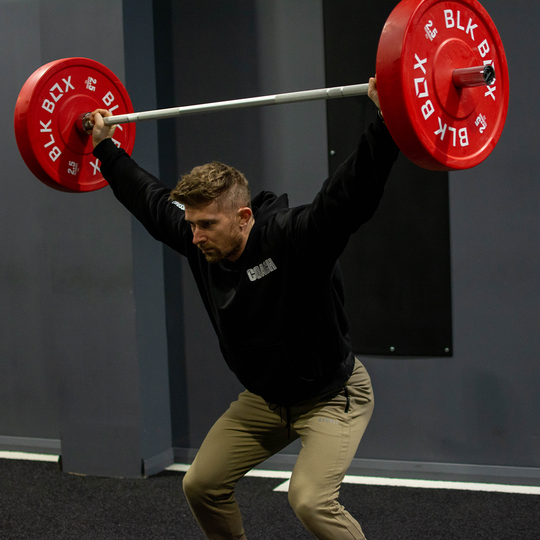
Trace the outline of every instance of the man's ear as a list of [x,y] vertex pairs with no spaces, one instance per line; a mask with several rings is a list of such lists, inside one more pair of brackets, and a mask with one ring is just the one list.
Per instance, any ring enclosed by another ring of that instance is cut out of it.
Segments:
[[253,214],[252,210],[248,207],[243,207],[238,210],[238,215],[240,219],[240,226],[244,226],[248,223],[250,219]]

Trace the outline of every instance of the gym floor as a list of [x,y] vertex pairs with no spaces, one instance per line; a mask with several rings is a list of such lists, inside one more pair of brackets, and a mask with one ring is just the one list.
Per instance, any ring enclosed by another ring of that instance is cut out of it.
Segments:
[[[174,465],[162,473],[147,479],[136,480],[79,476],[61,473],[55,456],[0,452],[0,474],[3,483],[0,492],[0,539],[116,539],[120,538],[200,540],[204,538],[190,512],[182,492],[181,483],[187,465]],[[368,540],[468,539],[538,540],[540,534],[540,487],[441,482],[428,482],[348,476],[342,487],[340,501],[360,520]],[[272,471],[255,471],[239,482],[236,492],[243,513],[245,530],[249,539],[272,540],[307,539],[312,538],[296,518],[287,501],[287,480],[291,473]]]

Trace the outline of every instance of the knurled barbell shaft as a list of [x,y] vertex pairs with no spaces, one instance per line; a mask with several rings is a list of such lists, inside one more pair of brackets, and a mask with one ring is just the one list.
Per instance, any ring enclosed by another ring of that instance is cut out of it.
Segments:
[[291,103],[365,95],[368,91],[368,84],[359,84],[346,86],[327,88],[279,94],[210,103],[157,110],[106,117],[104,121],[107,125],[127,123],[146,120],[155,120],[222,110]]

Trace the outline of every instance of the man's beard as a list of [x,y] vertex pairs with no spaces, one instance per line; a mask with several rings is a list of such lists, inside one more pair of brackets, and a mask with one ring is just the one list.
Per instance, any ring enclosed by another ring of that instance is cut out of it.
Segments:
[[236,252],[238,251],[242,243],[242,239],[240,235],[235,236],[230,238],[229,244],[222,249],[215,247],[208,248],[208,251],[205,251],[203,247],[199,244],[197,247],[201,250],[207,262],[211,264],[219,263],[221,261],[228,258]]

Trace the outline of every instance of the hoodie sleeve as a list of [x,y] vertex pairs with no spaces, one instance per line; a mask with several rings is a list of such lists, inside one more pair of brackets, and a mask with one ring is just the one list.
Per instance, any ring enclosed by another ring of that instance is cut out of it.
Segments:
[[181,253],[185,254],[185,234],[188,227],[185,221],[183,208],[178,203],[169,200],[170,189],[155,177],[140,167],[123,149],[117,148],[110,139],[106,139],[96,146],[93,153],[101,162],[101,172],[111,187],[115,196],[143,225],[154,238],[168,245]]
[[356,150],[323,185],[311,204],[299,208],[292,221],[292,233],[296,248],[303,251],[307,255],[312,254],[320,257],[321,253],[326,253],[330,260],[336,260],[344,249],[351,234],[357,231],[360,226],[370,220],[378,206],[393,164],[398,156],[399,150],[382,121],[378,118],[362,136]]

